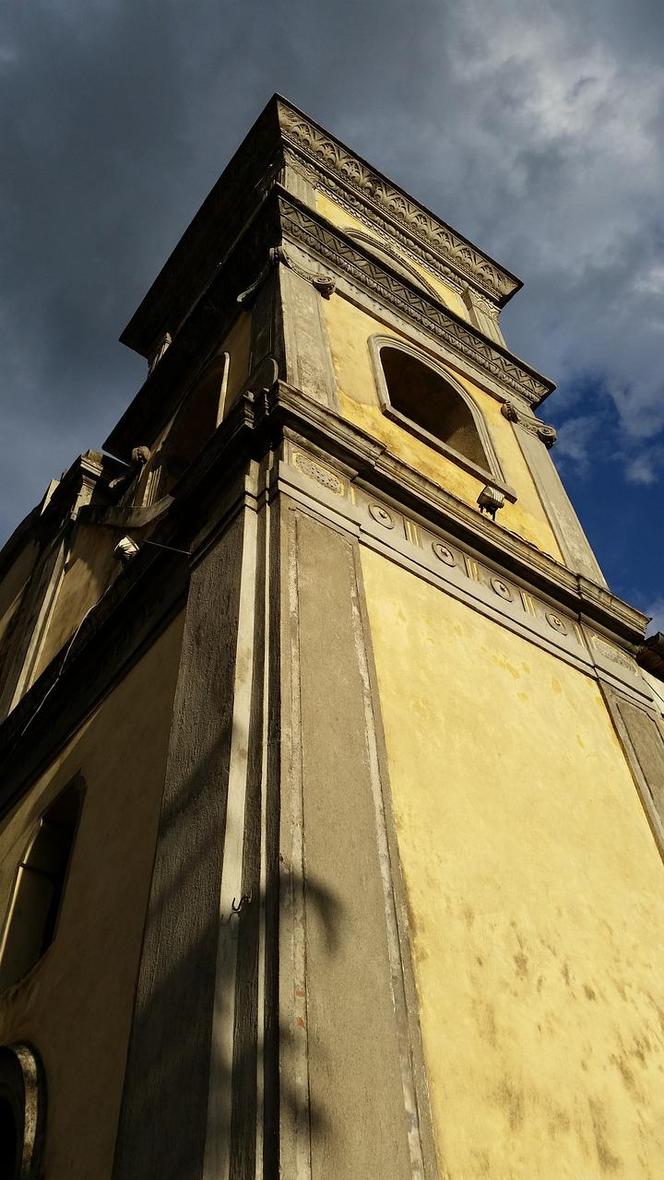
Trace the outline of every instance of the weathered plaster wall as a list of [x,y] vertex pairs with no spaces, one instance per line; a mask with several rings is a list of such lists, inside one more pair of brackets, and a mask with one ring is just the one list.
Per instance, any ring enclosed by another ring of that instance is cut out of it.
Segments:
[[664,1154],[664,870],[623,755],[595,682],[367,549],[363,563],[401,858],[412,923],[415,967],[441,1172],[448,1180],[494,1177],[504,1180],[591,1180],[602,1177],[657,1180]]
[[41,812],[75,775],[83,775],[87,787],[56,937],[43,959],[24,980],[0,996],[0,1042],[27,1040],[36,1047],[44,1060],[48,1085],[48,1124],[44,1173],[52,1180],[88,1177],[100,1180],[110,1177],[130,1021],[155,842],[182,631],[182,620],[176,620],[121,682],[22,801],[0,831],[0,912],[4,916],[18,860]]
[[[393,453],[434,482],[474,506],[485,481],[472,475],[389,419],[381,410],[369,345],[370,337],[379,333],[400,339],[399,335],[341,297],[333,297],[324,307],[334,366],[337,378],[339,404],[342,415],[388,446]],[[499,523],[560,560],[561,555],[511,425],[502,415],[499,402],[460,374],[455,373],[482,411],[507,482],[514,488],[518,498],[516,504],[506,503],[500,512]]]
[[76,528],[71,549],[59,589],[52,618],[49,626],[30,681],[35,680],[71,636],[89,609],[95,605],[120,567],[113,555],[113,549],[121,534],[93,526],[79,524]]

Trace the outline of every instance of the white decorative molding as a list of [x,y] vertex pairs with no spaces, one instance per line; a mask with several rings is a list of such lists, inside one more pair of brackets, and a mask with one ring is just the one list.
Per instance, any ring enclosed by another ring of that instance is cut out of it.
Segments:
[[441,340],[458,357],[467,359],[533,406],[537,405],[553,390],[551,383],[448,311],[443,304],[394,273],[390,272],[373,257],[305,209],[283,199],[280,204],[283,231],[298,245],[324,260],[327,266],[340,271],[348,278],[432,336]]
[[437,253],[457,274],[465,277],[482,289],[493,302],[502,304],[519,288],[519,281],[423,207],[413,200],[301,113],[281,103],[279,108],[280,124],[284,138],[327,176],[342,185],[347,194],[365,206],[385,215],[411,237]]

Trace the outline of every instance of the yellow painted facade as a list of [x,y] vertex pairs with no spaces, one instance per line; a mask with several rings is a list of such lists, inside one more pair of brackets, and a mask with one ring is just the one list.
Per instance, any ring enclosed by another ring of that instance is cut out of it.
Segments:
[[[473,506],[486,481],[471,474],[390,420],[381,409],[369,341],[376,334],[406,339],[342,297],[336,297],[325,303],[325,315],[331,351],[337,380],[339,409],[343,416],[386,445],[392,453],[437,484]],[[499,402],[461,374],[454,373],[476,403],[483,415],[507,482],[517,493],[516,503],[506,503],[500,514],[500,524],[537,546],[558,560],[562,557],[510,422],[501,415]]]
[[73,779],[81,775],[85,785],[84,801],[55,939],[33,970],[0,997],[0,1043],[23,1041],[38,1046],[48,1078],[48,1120],[44,1172],[51,1180],[110,1177],[147,898],[149,891],[184,619],[180,615],[100,705],[5,820],[0,833],[0,917],[4,921],[18,864],[42,812]]
[[589,1180],[609,1176],[626,1180],[659,1180],[664,1158],[664,868],[597,684],[581,672],[366,549],[362,559],[402,868],[409,906],[422,1031],[442,1177],[453,1180]]
[[69,639],[87,612],[97,603],[118,570],[117,560],[113,556],[113,545],[117,537],[109,531],[92,526],[80,525],[75,533],[71,550],[68,555],[65,569],[62,575],[52,619],[48,628],[30,680],[35,680]]

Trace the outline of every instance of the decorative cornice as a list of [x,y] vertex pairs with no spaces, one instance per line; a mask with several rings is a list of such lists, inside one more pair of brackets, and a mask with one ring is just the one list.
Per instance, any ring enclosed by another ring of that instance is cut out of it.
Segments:
[[[285,151],[286,162],[290,168],[320,191],[324,192],[351,216],[357,219],[377,236],[377,240],[387,248],[397,242],[401,252],[416,264],[425,266],[433,276],[443,280],[447,286],[461,296],[468,285],[467,280],[419,241],[414,239],[396,224],[373,209],[369,210],[344,187],[331,176],[300,156],[292,148]],[[494,311],[498,310],[495,304],[488,300]]]
[[323,260],[327,266],[338,269],[351,280],[396,310],[403,316],[430,334],[440,339],[458,356],[469,359],[477,366],[533,406],[537,405],[555,388],[551,383],[458,318],[440,302],[392,271],[376,257],[303,207],[295,204],[292,197],[280,200],[282,231],[296,243]]
[[480,513],[477,509],[436,484],[391,453],[386,446],[324,406],[279,380],[273,388],[256,394],[256,429],[263,415],[307,438],[325,454],[335,459],[365,487],[385,496],[415,519],[426,519],[475,552],[484,556],[498,570],[539,588],[552,603],[572,612],[583,622],[588,621],[611,636],[616,643],[640,644],[647,619],[642,613],[601,586],[567,568],[531,543]]
[[501,412],[505,418],[529,433],[539,438],[549,450],[554,445],[557,439],[557,434],[555,428],[543,422],[535,416],[519,408],[513,402],[507,401],[501,406]]
[[394,185],[300,112],[281,101],[279,107],[279,120],[284,139],[329,179],[325,187],[333,186],[335,197],[339,194],[339,186],[378,217],[385,216],[412,240],[419,242],[437,258],[439,267],[446,264],[456,273],[480,288],[495,303],[502,305],[521,287],[519,280]]

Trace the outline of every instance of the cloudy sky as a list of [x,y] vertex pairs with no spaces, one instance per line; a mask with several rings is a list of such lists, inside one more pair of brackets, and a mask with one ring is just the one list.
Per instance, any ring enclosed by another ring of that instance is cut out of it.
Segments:
[[664,105],[664,6],[660,0],[463,0],[127,0],[4,0],[0,14],[0,334],[3,359],[0,428],[0,540],[81,450],[99,445],[144,378],[144,362],[116,342],[119,333],[241,138],[273,91],[279,90],[521,277],[527,285],[502,318],[509,345],[559,384],[543,413],[561,432],[554,454],[613,590],[664,621],[664,364]]

